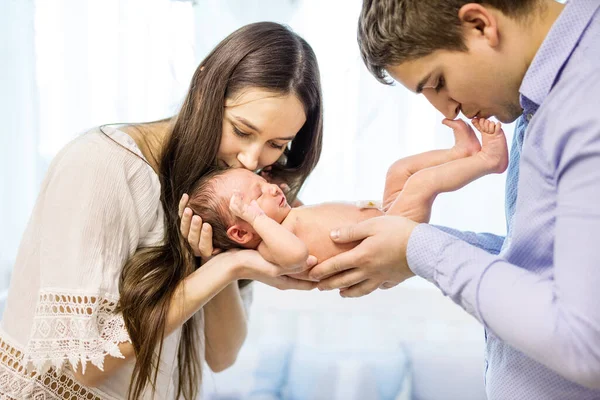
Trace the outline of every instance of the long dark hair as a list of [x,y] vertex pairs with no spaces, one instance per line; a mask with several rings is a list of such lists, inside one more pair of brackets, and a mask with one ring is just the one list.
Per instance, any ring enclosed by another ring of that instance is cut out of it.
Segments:
[[[282,24],[263,22],[245,26],[228,36],[208,55],[195,72],[188,93],[178,114],[172,118],[169,136],[160,155],[159,177],[161,184],[161,202],[164,209],[165,234],[164,245],[139,250],[124,266],[119,286],[121,310],[136,354],[136,360],[128,398],[138,399],[148,384],[155,385],[164,336],[166,318],[172,296],[179,283],[194,271],[197,266],[190,247],[182,238],[179,231],[178,203],[183,193],[190,193],[200,178],[215,166],[222,133],[225,101],[248,88],[266,89],[283,95],[295,94],[303,105],[307,119],[280,161],[272,166],[272,175],[282,179],[291,187],[288,198],[294,198],[303,183],[316,164],[320,156],[322,140],[323,114],[319,71],[315,55],[309,44]],[[201,358],[198,351],[199,338],[194,316],[183,325],[178,353],[178,382],[177,395],[190,400],[196,397],[201,379]]]

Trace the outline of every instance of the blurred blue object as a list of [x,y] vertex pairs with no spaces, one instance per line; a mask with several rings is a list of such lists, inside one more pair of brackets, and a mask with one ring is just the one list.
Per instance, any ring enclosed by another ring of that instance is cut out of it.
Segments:
[[260,357],[254,371],[254,386],[247,398],[254,400],[314,400],[355,399],[392,400],[397,398],[410,371],[410,365],[406,350],[401,347],[387,351],[367,351],[351,349],[338,349],[332,350],[310,346],[288,343],[270,344],[260,349]]

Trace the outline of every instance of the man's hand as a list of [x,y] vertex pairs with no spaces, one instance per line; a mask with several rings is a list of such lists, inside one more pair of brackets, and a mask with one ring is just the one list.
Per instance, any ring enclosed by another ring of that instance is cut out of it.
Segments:
[[356,241],[363,241],[353,249],[335,256],[314,267],[309,274],[310,279],[319,280],[318,289],[323,290],[341,289],[340,293],[342,297],[359,297],[369,294],[379,287],[391,287],[414,275],[407,265],[406,252],[409,237],[417,223],[403,217],[395,216],[382,216],[364,221],[356,225],[332,231],[331,239],[338,243],[350,243]]

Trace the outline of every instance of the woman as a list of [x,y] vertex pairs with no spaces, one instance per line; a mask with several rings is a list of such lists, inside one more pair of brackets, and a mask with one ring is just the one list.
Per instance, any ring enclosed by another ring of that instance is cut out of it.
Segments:
[[196,70],[188,94],[178,114],[171,119],[144,124],[115,127],[104,126],[80,136],[58,154],[49,169],[19,250],[0,333],[0,398],[116,399],[136,398],[195,398],[199,389],[203,359],[215,372],[232,365],[246,335],[246,320],[237,280],[253,279],[281,288],[311,289],[313,284],[283,276],[291,272],[267,262],[255,251],[228,252],[205,259],[199,269],[191,247],[179,232],[187,229],[178,217],[180,199],[199,179],[217,165],[259,170],[268,166],[273,180],[287,184],[293,197],[317,162],[321,151],[322,101],[318,69],[313,51],[305,41],[281,25],[269,23],[248,24],[222,41]]

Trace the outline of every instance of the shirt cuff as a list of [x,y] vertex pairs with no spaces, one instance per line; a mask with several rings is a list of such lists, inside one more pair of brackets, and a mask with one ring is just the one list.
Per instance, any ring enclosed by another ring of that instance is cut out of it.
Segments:
[[488,267],[498,260],[498,257],[465,242],[430,225],[420,224],[412,232],[407,247],[407,261],[410,269],[416,274],[431,282],[441,290],[444,295],[448,296],[472,315],[481,320],[479,312],[476,308],[479,284]]
[[440,258],[444,250],[449,244],[448,235],[433,226],[426,224],[419,224],[413,231],[409,239],[407,247],[407,260],[409,268],[417,275],[437,285],[436,279],[436,267],[440,262]]

